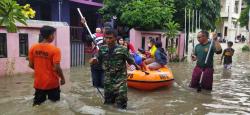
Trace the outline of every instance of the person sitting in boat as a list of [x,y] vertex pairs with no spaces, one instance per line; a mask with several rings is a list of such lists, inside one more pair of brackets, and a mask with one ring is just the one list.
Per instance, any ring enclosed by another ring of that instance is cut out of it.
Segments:
[[135,52],[134,46],[132,44],[125,40],[126,39],[120,36],[117,36],[117,43],[122,46],[123,46],[128,49],[128,51],[132,54],[136,53]]
[[167,63],[167,54],[163,48],[162,47],[162,42],[158,40],[155,45],[157,49],[154,56],[155,57],[155,61],[154,62],[149,64],[148,66],[147,64],[147,68],[150,70],[156,70],[160,69],[160,68],[165,66]]
[[155,61],[155,53],[157,49],[155,45],[155,41],[156,43],[155,39],[151,38],[149,44],[148,43],[149,51],[150,52],[146,52],[146,57],[147,59],[143,62],[147,65]]

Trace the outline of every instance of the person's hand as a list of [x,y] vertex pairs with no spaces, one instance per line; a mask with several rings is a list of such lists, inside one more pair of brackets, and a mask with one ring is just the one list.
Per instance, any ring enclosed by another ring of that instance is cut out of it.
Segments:
[[94,57],[90,59],[89,62],[91,64],[96,64],[98,61],[96,57]]
[[60,82],[61,85],[64,85],[65,83],[65,79],[61,79]]
[[196,56],[192,54],[191,57],[192,61],[196,61],[197,59],[197,57]]
[[84,19],[85,18],[81,19],[81,23],[83,24],[87,21]]

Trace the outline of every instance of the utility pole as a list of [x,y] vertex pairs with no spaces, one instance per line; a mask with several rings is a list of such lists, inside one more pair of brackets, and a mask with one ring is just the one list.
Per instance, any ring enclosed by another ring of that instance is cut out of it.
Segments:
[[249,29],[250,27],[250,10],[249,8],[248,21],[248,29],[249,37],[248,38],[250,44],[250,37],[249,39],[250,35]]
[[[190,34],[191,28],[190,30],[191,25],[190,27],[191,18],[190,20],[191,15],[190,10],[189,8],[189,17],[188,30],[188,40],[190,40],[191,36],[190,38]],[[186,42],[188,43],[190,42]],[[188,48],[188,44],[187,45]]]
[[201,15],[201,11],[199,9],[199,31],[201,29],[200,26],[200,21]]
[[58,15],[59,13],[58,17],[58,21],[61,22],[61,12],[62,0],[58,0]]
[[187,30],[186,23],[186,15],[187,17],[186,12],[186,6],[185,8],[185,21],[184,26],[185,24],[184,28],[185,26],[184,33],[184,45],[185,53],[187,56],[187,35],[186,28]]

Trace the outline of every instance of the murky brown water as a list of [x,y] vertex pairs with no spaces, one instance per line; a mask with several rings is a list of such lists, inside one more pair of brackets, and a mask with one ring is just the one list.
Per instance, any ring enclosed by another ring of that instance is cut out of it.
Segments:
[[[128,111],[122,111],[110,106],[103,105],[101,97],[95,88],[91,87],[90,74],[90,70],[88,66],[85,67],[73,68],[69,71],[64,71],[65,75],[68,79],[66,85],[62,87],[61,101],[54,103],[47,101],[39,107],[32,107],[32,100],[34,91],[33,87],[33,79],[31,74],[19,75],[12,77],[4,77],[0,78],[0,114],[7,115],[64,115],[87,114],[166,114],[184,114],[186,115],[195,114],[199,115],[204,114],[250,114],[250,53],[240,53],[240,55],[235,55],[233,59],[234,63],[232,70],[224,70],[221,65],[218,65],[218,62],[215,62],[214,87],[212,92],[203,91],[199,93],[192,89],[188,88],[191,77],[191,73],[195,63],[188,62],[182,63],[173,63],[169,65],[172,69],[175,77],[175,84],[170,88],[165,88],[149,92],[140,91],[133,89],[129,89],[128,94]],[[216,57],[217,61],[220,57]]]

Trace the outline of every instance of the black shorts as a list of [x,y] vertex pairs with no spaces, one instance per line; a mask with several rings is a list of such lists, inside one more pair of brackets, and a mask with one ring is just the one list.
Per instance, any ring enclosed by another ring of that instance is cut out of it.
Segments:
[[33,102],[33,106],[35,105],[39,105],[45,101],[46,101],[48,95],[48,99],[54,102],[57,101],[61,100],[60,99],[60,89],[58,86],[58,88],[47,90],[35,89],[35,92],[34,97],[35,95]]

